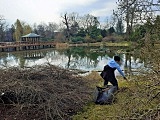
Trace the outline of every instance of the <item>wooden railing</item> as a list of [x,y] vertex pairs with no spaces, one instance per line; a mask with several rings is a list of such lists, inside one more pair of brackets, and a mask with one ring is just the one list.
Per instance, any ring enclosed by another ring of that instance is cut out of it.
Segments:
[[0,42],[0,48],[7,48],[16,47],[29,46],[33,46],[46,45],[50,45],[55,46],[55,42],[44,42],[41,41],[37,42]]

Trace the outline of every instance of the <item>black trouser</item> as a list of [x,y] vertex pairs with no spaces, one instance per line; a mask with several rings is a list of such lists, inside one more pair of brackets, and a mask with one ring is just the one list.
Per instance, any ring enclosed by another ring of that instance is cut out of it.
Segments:
[[118,89],[118,83],[116,78],[115,77],[114,70],[115,72],[116,68],[111,68],[111,67],[107,65],[104,67],[103,74],[101,75],[104,80],[104,86],[109,84],[107,83],[110,82],[113,86],[117,86]]
[[118,89],[118,83],[116,78],[110,78],[112,77],[108,78],[110,77],[105,77],[104,80],[104,86],[109,84],[107,83],[110,82],[113,86],[117,86]]

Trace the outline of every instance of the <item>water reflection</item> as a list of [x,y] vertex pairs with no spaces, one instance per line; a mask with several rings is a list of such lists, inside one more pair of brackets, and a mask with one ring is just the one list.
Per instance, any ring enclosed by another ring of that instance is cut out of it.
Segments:
[[96,70],[102,70],[104,65],[106,64],[108,60],[112,58],[113,56],[119,54],[122,59],[122,63],[121,65],[122,69],[130,70],[132,69],[136,69],[142,67],[143,67],[143,62],[140,62],[143,60],[140,60],[139,55],[135,54],[119,53],[118,51],[122,49],[123,49],[124,52],[126,48],[114,47],[107,48],[103,49],[100,47],[71,47],[67,49],[52,49],[29,51],[14,52],[6,53],[0,53],[0,66],[1,68],[14,66],[23,68],[24,67],[31,67],[35,65],[43,65],[48,63],[59,66],[65,68],[75,69],[79,69],[87,71]]

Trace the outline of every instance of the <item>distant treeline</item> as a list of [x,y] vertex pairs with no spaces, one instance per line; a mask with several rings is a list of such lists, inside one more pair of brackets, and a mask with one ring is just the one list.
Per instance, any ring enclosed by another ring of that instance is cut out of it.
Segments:
[[160,3],[159,1],[155,1],[149,0],[146,2],[146,0],[132,0],[128,1],[124,0],[118,0],[117,5],[118,10],[113,10],[113,15],[110,17],[113,19],[107,19],[105,22],[101,23],[98,17],[88,14],[80,16],[79,14],[74,12],[70,13],[65,13],[61,15],[61,22],[58,24],[54,22],[37,24],[31,25],[23,21],[17,19],[15,23],[10,26],[7,23],[4,17],[0,14],[0,42],[5,42],[21,41],[21,36],[28,34],[32,32],[37,34],[41,36],[41,40],[46,41],[68,42],[75,43],[102,42],[100,41],[120,42],[123,40],[129,41],[133,41],[141,44],[142,46],[146,41],[145,36],[149,36],[151,38],[149,42],[152,44],[160,40],[160,16],[155,14],[156,11],[159,11],[158,7]]

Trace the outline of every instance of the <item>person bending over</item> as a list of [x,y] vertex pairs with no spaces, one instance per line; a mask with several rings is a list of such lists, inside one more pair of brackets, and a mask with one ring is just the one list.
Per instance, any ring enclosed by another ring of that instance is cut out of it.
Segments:
[[120,57],[118,56],[114,56],[114,59],[112,59],[107,63],[109,64],[105,65],[103,70],[101,74],[100,73],[101,76],[104,80],[104,86],[107,86],[109,81],[113,86],[117,86],[117,90],[118,88],[118,84],[117,80],[115,76],[115,70],[117,69],[119,72],[123,77],[123,78],[127,80],[124,74],[121,69],[119,63],[120,65]]

